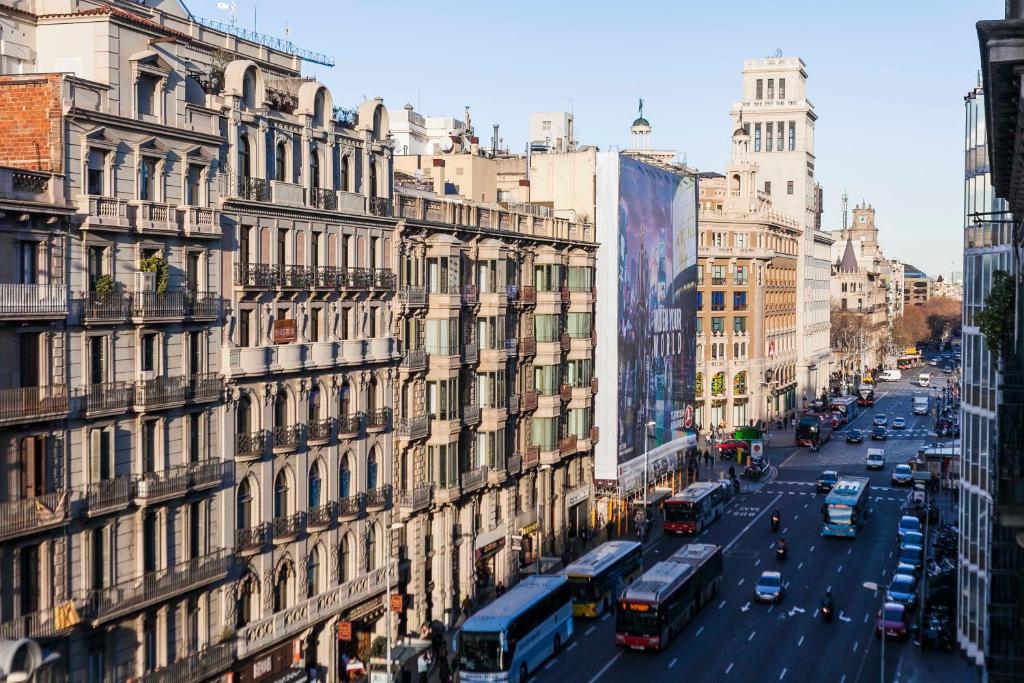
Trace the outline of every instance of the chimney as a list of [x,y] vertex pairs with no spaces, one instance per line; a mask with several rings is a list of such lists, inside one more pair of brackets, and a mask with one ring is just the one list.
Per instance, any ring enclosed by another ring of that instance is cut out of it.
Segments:
[[479,153],[479,139],[474,136],[469,136],[470,148],[470,153],[475,156]]
[[499,125],[494,123],[493,127],[492,148],[492,156],[497,156],[498,149],[499,133]]
[[444,196],[445,192],[445,159],[435,158],[433,161],[433,169],[432,176],[434,193],[440,196]]
[[467,135],[473,135],[473,130],[471,122],[470,107],[465,105],[465,114],[464,119],[465,131]]

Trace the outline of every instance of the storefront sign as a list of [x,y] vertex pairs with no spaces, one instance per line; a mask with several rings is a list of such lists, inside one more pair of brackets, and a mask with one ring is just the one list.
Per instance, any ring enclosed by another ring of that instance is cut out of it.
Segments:
[[763,440],[751,440],[750,445],[751,455],[754,460],[760,460],[763,456],[763,449],[764,445]]
[[589,495],[589,486],[582,486],[570,491],[566,496],[566,503],[567,507],[572,507],[577,505],[588,499]]
[[[229,677],[233,683],[268,683],[286,680],[293,680],[287,677],[292,672],[290,668],[295,660],[296,647],[301,657],[301,641],[295,640],[286,643],[270,651],[250,659],[232,673]],[[293,671],[304,673],[304,669],[297,669]]]
[[297,332],[296,321],[293,319],[278,319],[273,322],[272,336],[274,344],[282,344],[293,343],[297,337]]
[[372,599],[350,610],[349,615],[350,620],[356,621],[373,613],[384,608],[385,604],[382,595],[381,597]]
[[526,526],[521,529],[521,535],[532,535],[538,531],[538,522],[534,522]]
[[401,612],[404,607],[404,595],[395,593],[390,595],[390,606],[392,612]]
[[337,623],[337,638],[341,641],[351,641],[353,638],[353,625],[351,621],[342,621]]
[[511,549],[514,551],[518,551],[522,550],[523,535],[511,535]]
[[485,558],[495,554],[503,548],[506,542],[504,536],[476,550],[475,558],[478,560]]

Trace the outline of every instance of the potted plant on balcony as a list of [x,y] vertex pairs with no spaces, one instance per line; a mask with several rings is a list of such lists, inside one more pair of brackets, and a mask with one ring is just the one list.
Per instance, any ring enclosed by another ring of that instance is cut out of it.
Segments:
[[139,265],[140,270],[144,272],[152,272],[156,273],[156,292],[159,294],[166,294],[169,284],[169,265],[165,259],[155,254],[141,259]]
[[94,292],[98,294],[108,294],[113,293],[116,289],[116,284],[112,276],[108,275],[103,275],[97,279],[94,288]]

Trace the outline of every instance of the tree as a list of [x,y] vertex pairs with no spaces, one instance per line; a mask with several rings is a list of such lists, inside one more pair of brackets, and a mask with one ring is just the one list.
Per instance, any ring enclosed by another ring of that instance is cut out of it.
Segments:
[[929,339],[930,330],[923,307],[912,306],[906,308],[903,315],[893,322],[892,336],[900,355],[906,347],[915,346],[920,342]]
[[940,341],[947,334],[956,334],[961,328],[961,302],[947,297],[936,297],[929,300],[919,307],[924,314],[928,326],[931,340]]
[[997,269],[993,274],[991,291],[985,300],[985,307],[975,315],[975,321],[980,331],[985,337],[988,349],[995,355],[999,356],[1012,339],[1014,320],[1016,282],[1014,277],[1005,271]]

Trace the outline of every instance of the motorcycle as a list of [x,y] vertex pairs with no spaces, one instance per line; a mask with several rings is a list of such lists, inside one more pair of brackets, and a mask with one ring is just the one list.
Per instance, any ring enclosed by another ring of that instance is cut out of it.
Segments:
[[771,528],[772,532],[777,532],[780,525],[780,517],[777,515],[772,515],[770,519],[771,523]]
[[832,620],[834,615],[832,606],[828,604],[823,604],[821,608],[821,614],[823,619],[826,623],[830,623]]
[[787,546],[777,546],[776,551],[778,561],[784,561],[786,557],[787,551]]

